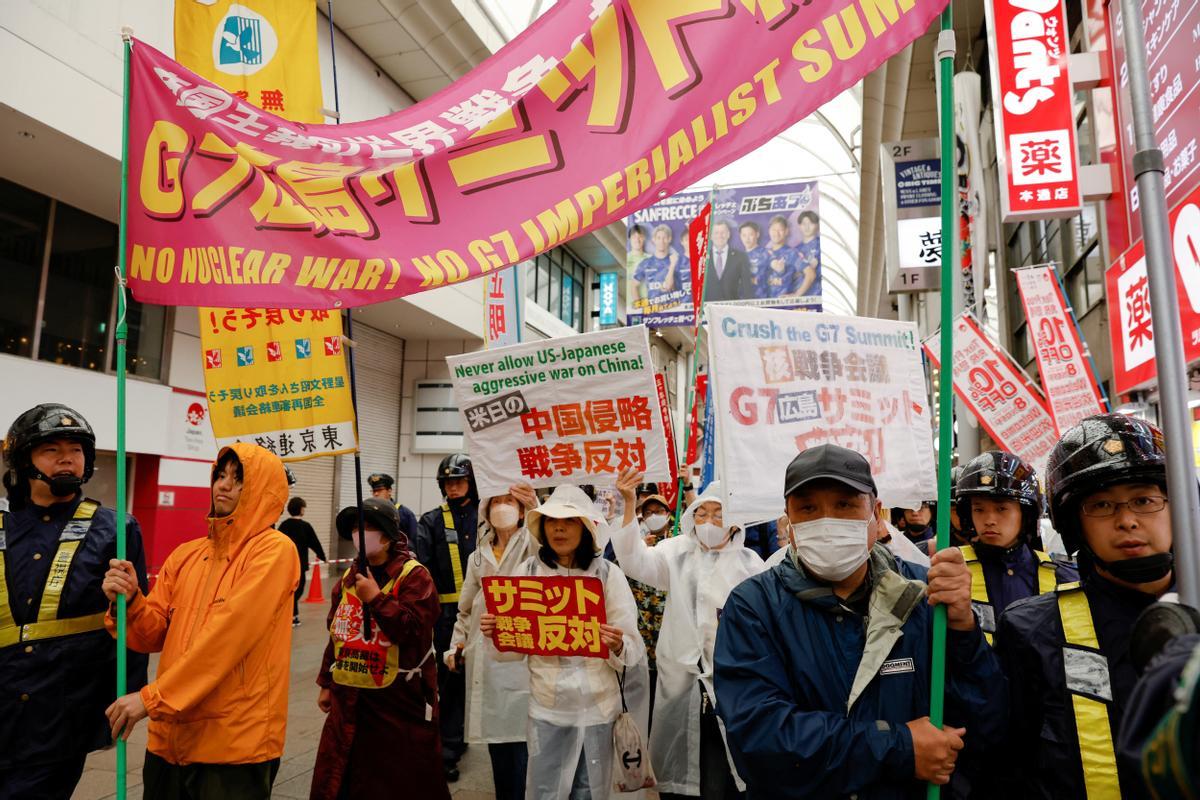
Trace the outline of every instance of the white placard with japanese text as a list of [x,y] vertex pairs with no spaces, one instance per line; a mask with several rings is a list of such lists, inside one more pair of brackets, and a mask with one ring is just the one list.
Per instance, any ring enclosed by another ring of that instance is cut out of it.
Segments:
[[[964,313],[954,321],[953,387],[958,396],[976,417],[992,439],[1002,448],[1018,455],[1043,475],[1047,459],[1057,440],[1054,423],[1041,395],[1027,380],[1010,355],[990,340],[972,317]],[[926,352],[935,366],[940,366],[940,332],[925,341]]]
[[782,511],[785,468],[798,452],[828,442],[860,452],[868,459],[884,506],[914,506],[936,496],[931,421],[915,323],[711,304],[707,306],[710,333],[712,400],[715,404],[716,432],[729,516],[740,519],[762,518]]
[[457,406],[463,418],[467,448],[472,457],[478,489],[483,497],[505,493],[512,484],[525,480],[537,488],[562,484],[612,484],[620,470],[630,466],[646,473],[646,481],[669,481],[670,469],[646,327],[637,326],[540,341],[447,357]]
[[1105,411],[1089,360],[1085,356],[1081,340],[1052,267],[1047,265],[1017,270],[1015,275],[1027,319],[1027,331],[1035,351],[1044,390],[1059,435],[1085,418]]

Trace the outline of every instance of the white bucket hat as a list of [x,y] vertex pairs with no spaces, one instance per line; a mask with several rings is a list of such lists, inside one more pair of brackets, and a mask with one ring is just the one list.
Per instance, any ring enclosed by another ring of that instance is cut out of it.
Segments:
[[[526,524],[534,539],[541,544],[545,544],[542,528],[542,517],[559,519],[580,518],[584,526],[591,534],[598,551],[602,551],[607,542],[607,533],[602,534],[596,520],[596,511],[592,502],[584,491],[577,486],[571,485],[558,485],[544,503],[526,513]],[[601,541],[602,535],[605,541]]]

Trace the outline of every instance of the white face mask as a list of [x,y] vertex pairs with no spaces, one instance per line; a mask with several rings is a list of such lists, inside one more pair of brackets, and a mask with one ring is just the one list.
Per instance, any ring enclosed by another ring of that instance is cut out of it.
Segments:
[[668,515],[664,514],[655,514],[644,517],[644,521],[648,529],[653,532],[657,532],[661,530],[666,526],[668,519]]
[[839,581],[849,576],[866,561],[868,552],[867,542],[869,521],[828,518],[790,525],[796,552],[805,567],[817,577],[829,581]]
[[724,543],[727,537],[727,531],[724,527],[711,523],[700,523],[695,526],[695,530],[697,538],[701,544],[710,549],[717,547]]
[[519,510],[514,506],[507,503],[492,505],[489,511],[489,517],[492,524],[495,528],[507,530],[516,526],[519,520]]
[[387,550],[389,542],[382,534],[368,529],[364,534],[365,553],[368,560]]

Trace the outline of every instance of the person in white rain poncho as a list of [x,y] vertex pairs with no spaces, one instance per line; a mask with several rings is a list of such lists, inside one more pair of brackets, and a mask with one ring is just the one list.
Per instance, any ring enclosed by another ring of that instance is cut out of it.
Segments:
[[652,548],[646,545],[631,514],[631,499],[640,476],[629,471],[621,475],[617,486],[627,498],[623,528],[613,532],[614,551],[628,576],[668,593],[657,645],[658,685],[649,748],[661,796],[701,796],[709,800],[740,797],[745,787],[733,768],[714,707],[718,702],[712,683],[712,660],[720,612],[731,590],[744,580],[767,568],[759,555],[744,547],[744,531],[724,525],[719,488],[714,483],[690,505],[681,518],[679,535],[662,541]]
[[536,554],[538,546],[523,523],[526,513],[537,506],[536,492],[527,483],[511,487],[509,494],[483,499],[480,505],[478,546],[470,557],[460,596],[458,614],[449,649],[444,656],[446,664],[452,671],[466,669],[465,739],[468,743],[488,745],[497,800],[518,800],[524,797],[527,755],[525,742],[529,692],[529,675],[525,661],[501,661],[494,645],[479,629],[480,618],[486,611],[485,596],[480,590],[485,577],[517,574],[528,558]]
[[[543,505],[526,513],[526,524],[539,550],[518,569],[517,574],[539,576],[596,576],[603,582],[607,624],[601,625],[601,638],[610,651],[609,658],[528,656],[530,691],[527,733],[528,761],[526,792],[527,800],[606,799],[613,788],[613,724],[622,710],[622,690],[618,679],[624,676],[626,702],[644,731],[647,699],[645,652],[637,627],[636,605],[622,570],[602,557],[608,538],[607,527],[597,522],[591,500],[576,486],[558,486]],[[482,614],[479,625],[484,636],[493,637],[496,625],[495,615]],[[498,653],[499,660],[521,659],[517,653]]]

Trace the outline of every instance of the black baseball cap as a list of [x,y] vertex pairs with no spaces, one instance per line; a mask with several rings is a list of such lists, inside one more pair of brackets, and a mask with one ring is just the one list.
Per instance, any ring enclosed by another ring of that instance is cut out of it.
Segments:
[[795,492],[808,483],[820,479],[833,479],[861,492],[878,495],[877,489],[867,460],[858,452],[832,444],[825,444],[802,451],[796,455],[787,467],[785,478],[785,497]]

